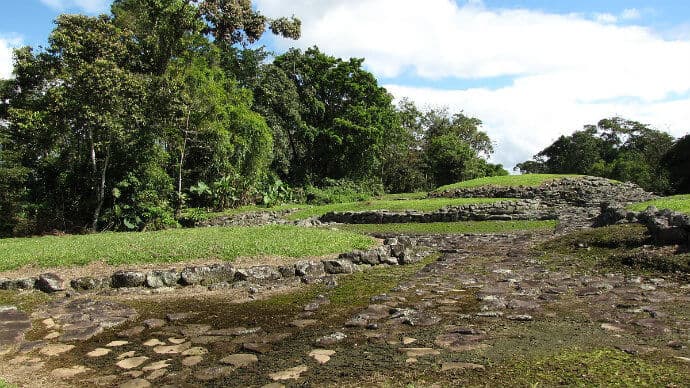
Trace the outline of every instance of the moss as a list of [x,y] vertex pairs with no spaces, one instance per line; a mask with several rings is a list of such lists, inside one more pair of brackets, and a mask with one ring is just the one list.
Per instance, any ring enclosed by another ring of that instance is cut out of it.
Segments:
[[592,351],[583,351],[576,349],[562,351],[557,356],[535,361],[526,359],[513,365],[511,375],[515,384],[519,386],[573,386],[596,387],[602,386],[617,387],[664,386],[686,385],[689,377],[687,370],[683,373],[673,363],[662,360],[650,361],[615,350],[609,349],[600,349]]
[[42,292],[37,291],[21,292],[0,290],[0,305],[16,306],[20,310],[29,313],[36,309],[40,305],[46,303],[51,300],[51,296]]

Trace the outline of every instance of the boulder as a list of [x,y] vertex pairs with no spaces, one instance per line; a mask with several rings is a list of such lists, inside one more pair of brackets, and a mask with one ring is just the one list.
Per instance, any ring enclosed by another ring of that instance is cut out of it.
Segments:
[[276,268],[269,266],[257,266],[249,268],[236,270],[235,279],[239,281],[246,281],[260,283],[278,280],[282,278],[281,274]]
[[354,272],[354,266],[352,262],[347,260],[324,260],[323,263],[325,272],[329,274],[350,274]]
[[57,274],[51,273],[47,273],[45,274],[39,275],[38,279],[35,284],[35,288],[41,291],[48,293],[63,291],[65,290],[64,281]]
[[181,277],[180,273],[174,270],[169,270],[167,271],[153,271],[146,274],[145,285],[150,288],[154,288],[173,287],[179,282]]
[[206,266],[197,266],[185,268],[181,273],[179,283],[185,286],[198,285],[208,285],[225,281],[230,282],[235,278],[235,269],[231,264],[225,263]]
[[124,288],[139,287],[143,286],[145,281],[146,277],[145,273],[137,271],[116,271],[111,277],[111,286],[114,288]]
[[91,277],[82,277],[75,279],[71,280],[70,284],[73,289],[80,291],[85,291],[94,290],[103,287],[103,280]]
[[325,271],[323,262],[318,261],[298,261],[294,267],[296,276],[303,277],[309,276],[310,277],[320,277],[325,276]]

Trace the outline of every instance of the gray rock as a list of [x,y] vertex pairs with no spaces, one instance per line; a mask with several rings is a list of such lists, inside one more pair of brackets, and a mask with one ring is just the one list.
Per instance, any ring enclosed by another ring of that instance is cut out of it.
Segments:
[[236,269],[230,264],[225,263],[223,264],[217,264],[209,266],[200,266],[188,267],[183,270],[180,275],[180,284],[185,286],[198,285],[208,285],[225,281],[229,282],[234,281]]
[[246,269],[237,270],[235,275],[235,279],[239,281],[245,281],[261,283],[264,282],[274,281],[282,278],[281,274],[277,268],[269,266],[257,266]]
[[103,280],[90,277],[83,277],[71,280],[70,284],[73,289],[80,291],[86,291],[98,289],[102,287]]
[[295,272],[296,276],[303,277],[309,276],[314,277],[321,277],[325,275],[325,271],[323,262],[317,261],[300,261],[295,264]]
[[346,260],[350,261],[355,264],[362,264],[362,258],[363,252],[358,250],[350,252],[344,253],[343,253],[339,255],[338,259],[342,260]]
[[116,271],[111,277],[111,286],[114,288],[124,288],[139,287],[143,286],[146,278],[146,276],[143,272],[135,271]]
[[35,284],[36,289],[48,293],[63,291],[65,290],[64,283],[63,279],[56,274],[52,273],[48,273],[40,275]]
[[334,345],[343,341],[347,338],[347,335],[341,332],[335,332],[335,333],[319,338],[315,342],[317,346],[323,346],[325,347]]
[[354,267],[352,262],[347,260],[324,260],[323,263],[325,272],[329,274],[350,274],[354,272]]
[[175,286],[179,282],[181,277],[180,273],[174,270],[167,271],[153,271],[146,274],[145,285],[150,288],[156,288],[171,287]]
[[362,264],[366,264],[374,266],[380,264],[379,254],[379,250],[371,250],[363,252],[362,253],[361,258],[361,262]]

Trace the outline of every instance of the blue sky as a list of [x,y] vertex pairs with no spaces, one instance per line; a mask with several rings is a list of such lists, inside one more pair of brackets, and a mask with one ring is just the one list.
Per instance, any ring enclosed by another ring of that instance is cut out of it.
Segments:
[[[270,38],[262,41],[277,52],[294,45],[303,48],[316,45],[329,54],[341,57],[365,57],[365,65],[396,98],[409,97],[424,106],[446,106],[452,111],[463,111],[484,120],[484,128],[495,141],[497,151],[491,159],[510,168],[516,163],[527,159],[561,135],[603,118],[617,115],[651,124],[676,136],[682,136],[690,130],[690,1],[592,0],[568,1],[538,0],[254,0],[255,5],[269,16],[287,16],[294,14],[303,20],[303,38],[296,42]],[[62,12],[95,14],[109,9],[109,0],[0,0],[0,77],[10,76],[10,48],[22,45],[45,45],[56,16]]]

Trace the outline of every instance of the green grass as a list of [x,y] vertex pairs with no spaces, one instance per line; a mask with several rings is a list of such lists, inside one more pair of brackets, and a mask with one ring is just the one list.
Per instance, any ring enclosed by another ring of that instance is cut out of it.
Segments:
[[5,380],[1,379],[0,380],[0,388],[13,388],[17,386],[13,385],[12,385],[6,382]]
[[566,178],[582,177],[582,175],[554,174],[526,174],[522,175],[515,175],[488,177],[481,178],[455,183],[437,188],[434,192],[441,192],[454,189],[479,187],[486,186],[511,187],[523,186],[528,187],[537,187],[546,182]]
[[508,201],[511,199],[491,198],[427,198],[423,199],[397,200],[394,199],[376,200],[357,202],[304,207],[294,213],[290,214],[287,218],[291,220],[296,220],[319,216],[323,215],[330,212],[343,212],[366,211],[380,210],[399,211],[422,211],[426,212],[438,210],[447,206],[455,206],[471,204],[481,204],[494,203],[502,201]]
[[635,204],[629,206],[629,210],[636,211],[644,211],[649,206],[654,206],[660,209],[668,209],[679,212],[690,214],[690,194],[683,195],[677,195]]
[[366,249],[375,244],[371,238],[350,232],[288,226],[266,226],[264,227],[252,227],[179,229],[151,232],[109,233],[73,236],[8,239],[0,240],[0,270],[9,270],[30,264],[42,267],[81,266],[97,260],[102,260],[109,264],[169,263],[197,259],[220,259],[230,261],[241,256],[275,256],[294,257],[317,256],[348,251],[354,249]]
[[482,221],[480,222],[460,222],[438,223],[415,223],[393,224],[353,224],[339,226],[343,230],[361,233],[392,233],[415,234],[443,234],[496,233],[523,230],[551,230],[556,227],[557,221]]
[[537,362],[531,361],[516,365],[515,370],[510,372],[516,379],[512,382],[518,386],[545,386],[614,387],[669,386],[686,386],[688,377],[687,369],[682,373],[677,366],[667,362],[649,362],[642,358],[626,354],[620,351],[609,349],[602,349],[587,352],[574,349]]

